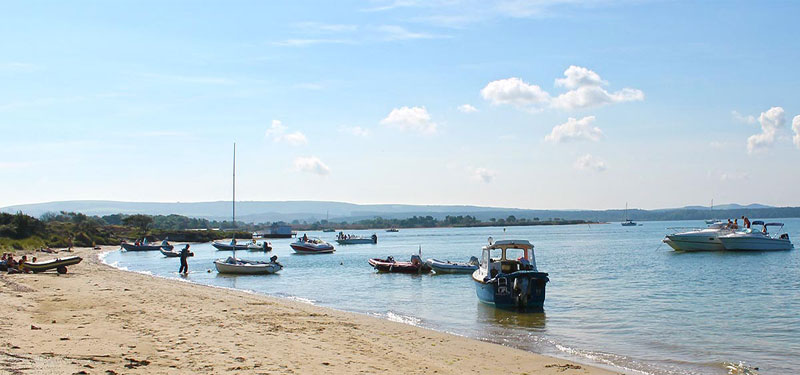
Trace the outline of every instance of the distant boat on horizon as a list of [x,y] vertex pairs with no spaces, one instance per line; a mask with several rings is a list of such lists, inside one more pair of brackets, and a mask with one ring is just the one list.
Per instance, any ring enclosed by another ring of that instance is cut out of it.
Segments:
[[620,224],[623,226],[637,226],[638,224],[630,219],[628,217],[628,204],[626,201],[625,214],[625,221],[624,221]]

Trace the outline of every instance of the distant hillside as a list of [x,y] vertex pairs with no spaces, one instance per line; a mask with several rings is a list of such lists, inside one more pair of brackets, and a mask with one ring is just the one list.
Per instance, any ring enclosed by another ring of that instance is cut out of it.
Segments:
[[[470,215],[484,221],[493,218],[506,218],[511,215],[520,218],[547,220],[553,218],[570,220],[619,221],[624,219],[624,210],[537,210],[459,205],[410,205],[394,204],[362,205],[349,203],[318,201],[245,201],[236,203],[237,221],[258,223],[278,221],[305,221],[310,223],[328,218],[336,222],[348,222],[379,217],[390,219],[400,219],[416,216],[431,216],[440,220],[447,216]],[[12,206],[0,208],[0,212],[15,213],[19,211],[37,217],[47,212],[71,211],[100,216],[119,213],[161,215],[175,214],[212,220],[228,220],[231,214],[231,204],[227,201],[182,203],[126,202],[108,201],[64,201]],[[756,204],[745,205],[728,204],[716,206],[712,210],[707,207],[693,206],[672,209],[644,210],[630,209],[628,215],[631,219],[641,221],[668,220],[697,220],[715,218],[735,218],[744,215],[755,218],[800,217],[800,207],[773,207]]]

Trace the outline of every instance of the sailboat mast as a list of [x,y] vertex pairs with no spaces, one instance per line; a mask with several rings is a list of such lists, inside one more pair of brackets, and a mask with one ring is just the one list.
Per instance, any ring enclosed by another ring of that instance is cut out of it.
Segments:
[[235,259],[236,241],[236,237],[235,239],[236,234],[235,213],[235,169],[236,161],[235,163],[236,153],[236,145],[234,141],[233,148],[233,165],[232,184],[233,188],[232,195],[232,218],[233,230],[234,230],[232,243],[233,249],[233,256]]

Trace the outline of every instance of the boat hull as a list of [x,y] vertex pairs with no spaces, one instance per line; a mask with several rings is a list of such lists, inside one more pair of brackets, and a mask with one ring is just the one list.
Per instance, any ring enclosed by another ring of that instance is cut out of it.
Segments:
[[274,274],[283,268],[279,264],[273,263],[245,264],[232,264],[217,260],[214,263],[218,273],[225,274],[251,275]]
[[722,243],[716,235],[704,236],[693,236],[689,237],[677,235],[669,235],[662,241],[677,251],[723,251],[725,249]]
[[470,274],[477,270],[479,266],[470,264],[460,263],[455,263],[442,261],[435,259],[429,259],[426,263],[438,274]]
[[476,291],[476,295],[481,302],[500,308],[514,309],[539,312],[543,311],[546,291],[546,284],[549,280],[547,273],[531,271],[522,271],[509,274],[501,274],[492,279],[486,280],[479,280],[474,277],[478,272],[477,270],[473,275]]
[[342,245],[361,244],[376,244],[378,240],[374,240],[370,238],[359,238],[357,239],[337,239],[336,242]]
[[125,243],[121,245],[126,251],[155,251],[163,249],[169,250],[173,250],[175,246],[171,245],[138,245]]
[[720,237],[719,239],[724,247],[725,250],[730,251],[785,251],[793,249],[793,245],[788,239],[770,238],[734,237]]
[[215,242],[211,244],[218,250],[223,251],[245,250],[247,250],[249,245],[243,244],[231,245],[229,244]]
[[174,251],[169,251],[161,249],[160,248],[160,252],[166,257],[178,257],[180,256],[180,252]]
[[296,253],[301,254],[324,254],[331,253],[335,252],[335,248],[329,245],[327,246],[318,246],[314,247],[301,244],[292,243],[290,246]]
[[377,258],[368,259],[368,263],[379,272],[392,273],[419,274],[423,274],[430,273],[432,270],[430,266],[423,262],[416,264],[409,262],[395,262]]
[[58,271],[62,273],[66,272],[66,267],[80,263],[82,260],[82,258],[78,256],[69,256],[71,257],[59,258],[51,260],[33,263],[31,262],[26,262],[22,264],[23,269],[28,270],[35,273],[43,272],[52,269],[57,269],[61,268],[64,272]]

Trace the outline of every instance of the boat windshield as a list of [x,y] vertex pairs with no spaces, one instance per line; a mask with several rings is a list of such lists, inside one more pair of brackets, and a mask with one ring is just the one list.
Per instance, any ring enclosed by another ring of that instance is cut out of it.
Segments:
[[506,259],[509,260],[516,260],[527,259],[525,250],[524,249],[514,248],[508,248],[506,251]]

